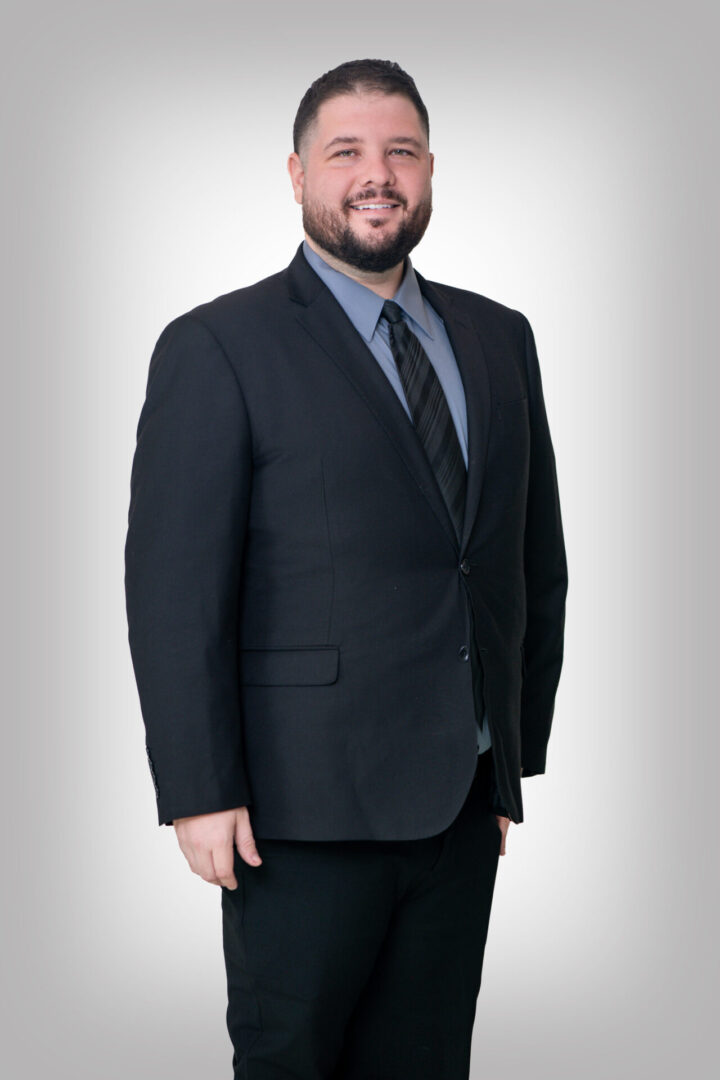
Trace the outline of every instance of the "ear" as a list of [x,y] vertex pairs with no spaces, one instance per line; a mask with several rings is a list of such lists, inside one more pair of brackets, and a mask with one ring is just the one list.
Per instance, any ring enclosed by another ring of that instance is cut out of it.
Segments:
[[304,168],[298,154],[294,152],[289,156],[287,165],[294,193],[295,201],[301,204],[303,195],[304,185]]

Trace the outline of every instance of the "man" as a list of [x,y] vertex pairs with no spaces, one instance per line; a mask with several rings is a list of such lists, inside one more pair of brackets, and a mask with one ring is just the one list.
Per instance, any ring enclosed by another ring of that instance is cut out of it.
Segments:
[[289,168],[295,199],[302,205],[305,239],[286,271],[197,307],[166,326],[153,352],[133,467],[125,569],[130,639],[161,823],[172,824],[192,870],[221,889],[234,1076],[412,1080],[465,1079],[497,864],[510,820],[523,821],[520,776],[543,773],[562,659],[567,574],[554,460],[532,330],[523,315],[473,293],[427,282],[407,258],[430,222],[432,163],[427,112],[412,79],[394,63],[366,60],[346,63],[316,80],[299,105]]

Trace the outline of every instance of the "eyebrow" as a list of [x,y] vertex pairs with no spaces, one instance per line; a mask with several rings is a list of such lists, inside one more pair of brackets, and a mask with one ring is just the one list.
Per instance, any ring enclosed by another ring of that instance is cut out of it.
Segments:
[[[362,142],[360,138],[356,136],[341,136],[334,137],[324,148],[324,152],[336,145],[350,145]],[[419,150],[423,149],[422,145],[418,140],[413,137],[407,136],[397,136],[388,140],[388,142],[400,144],[410,145]]]

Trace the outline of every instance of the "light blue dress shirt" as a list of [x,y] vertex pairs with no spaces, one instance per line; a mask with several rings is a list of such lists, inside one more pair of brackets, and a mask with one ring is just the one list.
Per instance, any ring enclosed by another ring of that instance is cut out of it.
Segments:
[[[411,261],[408,256],[402,281],[392,300],[401,307],[409,325],[420,341],[434,368],[445,395],[456,430],[466,467],[468,459],[467,444],[467,416],[464,389],[453,351],[442,319],[422,295]],[[303,252],[308,263],[334,295],[381,367],[411,421],[412,417],[389,343],[389,328],[385,319],[380,319],[384,299],[365,286],[333,268],[304,241]],[[486,715],[481,730],[478,725],[478,753],[484,752],[492,744]]]

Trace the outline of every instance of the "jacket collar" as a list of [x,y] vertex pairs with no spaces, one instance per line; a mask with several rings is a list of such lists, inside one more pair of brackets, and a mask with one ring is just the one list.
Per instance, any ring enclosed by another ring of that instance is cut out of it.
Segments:
[[[312,268],[330,290],[349,316],[355,327],[366,342],[370,343],[374,337],[384,304],[384,299],[364,285],[332,267],[305,242],[301,245],[304,256]],[[411,329],[422,337],[433,338],[433,328],[429,320],[424,299],[409,255],[405,261],[405,267],[402,280],[392,300],[401,307],[410,320]]]

